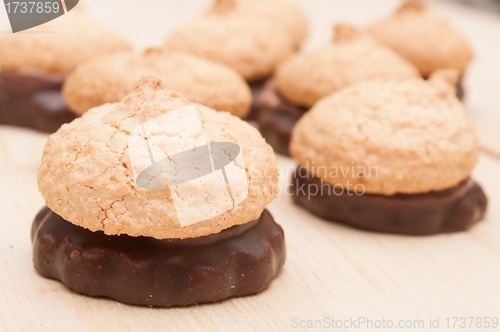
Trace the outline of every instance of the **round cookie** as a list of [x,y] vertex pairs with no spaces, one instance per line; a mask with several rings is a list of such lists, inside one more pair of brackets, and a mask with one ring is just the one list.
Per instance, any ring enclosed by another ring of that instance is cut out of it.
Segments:
[[[332,185],[339,185],[352,191],[357,184],[363,185],[365,193],[392,195],[396,193],[413,194],[444,190],[455,186],[469,177],[478,157],[478,139],[464,107],[456,97],[452,84],[456,83],[458,72],[451,70],[436,71],[427,82],[420,78],[384,81],[377,80],[362,82],[321,99],[315,106],[300,119],[292,134],[290,149],[292,156],[313,175]],[[363,169],[367,172],[348,172],[340,177],[323,171],[333,167],[339,169]]]
[[[29,33],[0,35],[0,70],[14,70],[35,69],[42,72],[67,74],[74,70],[78,64],[95,57],[122,51],[129,51],[133,48],[124,38],[106,28],[86,14],[86,12],[77,7],[61,17],[29,30]],[[35,33],[49,30],[52,33]]]
[[236,116],[243,117],[248,113],[252,100],[250,89],[242,77],[231,68],[194,56],[181,52],[156,49],[150,49],[139,55],[131,52],[114,54],[87,62],[79,66],[67,79],[63,88],[63,95],[70,109],[80,115],[90,109],[104,104],[117,102],[127,95],[138,79],[142,76],[154,76],[159,78],[167,88],[182,93],[190,100],[218,110],[229,112]]
[[248,196],[238,204],[221,214],[196,224],[182,227],[179,223],[177,207],[173,203],[170,189],[149,190],[139,187],[135,181],[130,156],[131,151],[130,136],[147,121],[193,104],[178,93],[166,90],[158,79],[144,77],[120,103],[108,104],[89,110],[82,117],[62,126],[56,133],[50,136],[45,148],[38,174],[39,189],[48,207],[65,220],[93,231],[102,231],[106,234],[126,234],[132,236],[147,236],[159,239],[196,237],[217,233],[224,229],[258,219],[266,205],[277,196],[278,173],[275,154],[256,129],[236,117],[224,112],[218,112],[201,105],[196,105],[203,129],[204,136],[208,142],[232,142],[239,145],[244,161],[236,164],[237,172],[245,171],[248,185]]
[[457,69],[462,75],[472,58],[472,52],[463,35],[439,17],[422,2],[411,0],[402,5],[392,17],[378,21],[367,27],[367,31],[381,42],[394,49],[417,67],[423,77],[427,77],[437,69]]
[[207,12],[206,15],[218,15],[222,12],[231,12],[235,15],[240,15],[248,17],[252,16],[256,19],[273,21],[278,24],[282,28],[286,30],[293,39],[297,48],[306,39],[308,31],[308,23],[306,17],[294,0],[215,0]]
[[370,79],[401,79],[419,76],[416,68],[398,54],[354,27],[347,24],[337,24],[335,28],[335,38],[332,42],[312,52],[294,55],[279,65],[274,76],[279,93],[291,103],[308,108],[313,106],[317,100],[331,93],[357,82]]
[[225,64],[235,69],[249,82],[254,81],[270,76],[278,63],[295,51],[307,32],[307,25],[304,17],[290,0],[273,0],[269,1],[257,0],[221,0],[215,2],[213,6],[202,16],[179,28],[170,35],[166,43],[167,48],[183,51]]

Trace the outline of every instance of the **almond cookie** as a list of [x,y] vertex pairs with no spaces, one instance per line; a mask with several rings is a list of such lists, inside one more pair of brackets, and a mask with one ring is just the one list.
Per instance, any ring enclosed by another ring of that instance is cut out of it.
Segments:
[[307,33],[307,23],[305,17],[292,0],[216,0],[211,7],[200,17],[185,25],[180,27],[171,34],[166,43],[167,48],[180,50],[213,60],[227,65],[238,71],[249,83],[269,76],[279,62],[296,50]]
[[434,71],[440,69],[457,69],[462,76],[472,57],[472,52],[464,36],[437,15],[422,2],[412,0],[403,4],[392,17],[371,24],[367,29],[370,34],[399,53],[415,65],[419,70],[423,78],[427,78]]
[[[486,198],[481,188],[469,178],[478,158],[478,143],[475,131],[468,118],[464,107],[456,97],[454,87],[460,73],[454,70],[442,70],[435,73],[426,81],[420,78],[387,81],[375,80],[362,82],[321,99],[306,115],[302,117],[293,131],[290,148],[292,156],[297,160],[300,166],[293,178],[295,201],[320,216],[356,227],[376,231],[421,235],[464,230],[481,220],[486,208]],[[304,192],[304,186],[316,193]]]
[[370,79],[385,79],[419,77],[418,71],[414,66],[394,51],[352,26],[345,24],[337,24],[335,28],[335,37],[333,41],[312,52],[294,55],[279,65],[274,76],[274,82],[269,82],[261,93],[259,100],[259,127],[263,135],[278,153],[287,154],[291,130],[299,118],[322,97],[359,81]]
[[79,115],[94,107],[109,103],[117,102],[126,96],[139,78],[146,75],[158,77],[168,89],[174,90],[182,93],[193,102],[199,103],[221,111],[226,111],[243,118],[249,111],[252,99],[250,90],[244,79],[237,72],[230,68],[204,59],[181,52],[156,49],[150,49],[141,54],[129,52],[125,53],[119,53],[96,59],[80,65],[67,79],[63,88],[63,96],[69,108]]
[[110,31],[92,19],[82,10],[77,7],[61,17],[23,33],[0,35],[0,123],[28,127],[48,132],[55,132],[62,123],[68,122],[75,118],[74,114],[67,109],[60,92],[63,83],[67,74],[74,70],[77,65],[94,57],[122,51],[132,50],[130,44],[117,34]]
[[90,110],[49,137],[38,173],[38,185],[47,205],[36,217],[31,228],[35,267],[42,276],[59,279],[75,291],[94,296],[106,296],[131,304],[166,306],[210,302],[264,291],[279,273],[285,261],[284,233],[264,207],[276,197],[278,176],[276,157],[257,130],[235,116],[192,103],[180,94],[166,89],[158,79],[145,77],[138,82],[130,93],[119,103],[104,105]]
[[257,97],[265,81],[273,72],[277,64],[297,50],[300,44],[306,37],[308,28],[305,16],[292,0],[214,0],[213,5],[200,17],[174,31],[169,37],[166,43],[167,48],[183,51],[230,66],[240,73],[249,83],[252,91],[253,101],[247,120],[257,120],[259,109],[257,102]]

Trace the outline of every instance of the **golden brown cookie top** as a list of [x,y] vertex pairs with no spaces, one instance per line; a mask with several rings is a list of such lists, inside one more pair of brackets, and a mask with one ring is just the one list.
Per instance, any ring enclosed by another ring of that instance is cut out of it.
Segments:
[[106,28],[86,14],[85,10],[75,9],[56,19],[31,29],[25,33],[21,32],[14,34],[0,35],[0,70],[12,70],[33,69],[46,72],[66,74],[74,70],[77,65],[94,57],[122,51],[129,51],[133,48],[124,38]]
[[303,14],[292,0],[216,0],[208,11],[196,19],[176,29],[169,37],[166,43],[167,48],[183,51],[225,64],[237,70],[248,81],[255,81],[271,75],[277,64],[296,50],[307,33],[307,22]]
[[428,81],[418,78],[385,81],[373,80],[359,83],[323,98],[308,112],[301,119],[293,130],[290,148],[292,156],[312,174],[318,176],[329,184],[347,187],[352,190],[359,184],[358,191],[363,188],[368,193],[391,195],[397,193],[412,194],[443,190],[454,186],[469,176],[478,158],[478,143],[476,134],[464,107],[455,95],[454,85],[459,77],[456,70],[442,70],[433,74]]
[[403,4],[393,16],[374,23],[366,29],[373,36],[402,55],[416,66],[423,77],[427,77],[434,71],[438,69],[457,69],[462,74],[472,58],[472,52],[466,40],[462,34],[437,15],[422,2],[412,0]]
[[248,113],[252,99],[250,89],[241,75],[229,67],[201,58],[181,52],[156,49],[150,49],[141,54],[130,52],[113,54],[95,59],[78,66],[76,70],[68,76],[63,88],[63,95],[70,109],[80,115],[92,108],[107,103],[118,102],[126,96],[141,76],[151,76],[158,77],[168,89],[183,93],[191,101],[208,106],[217,110],[226,111],[243,118]]
[[[219,112],[198,104],[193,104],[180,94],[166,89],[158,79],[142,78],[121,102],[101,106],[90,110],[81,117],[63,126],[47,140],[38,174],[39,189],[48,207],[66,220],[94,231],[102,230],[107,234],[123,234],[161,238],[178,238],[197,237],[218,232],[234,225],[243,224],[258,218],[264,209],[277,195],[278,170],[274,152],[255,128],[226,112]],[[210,153],[209,170],[201,161],[206,162],[205,154],[199,155],[200,151]],[[223,156],[233,156],[227,160]]]
[[275,79],[279,91],[286,99],[295,104],[306,107],[312,107],[317,100],[333,92],[360,81],[368,79],[386,79],[415,77],[419,75],[417,69],[401,56],[386,46],[350,25],[346,24],[339,24],[335,27],[335,36],[333,41],[311,52],[299,54],[292,56],[279,65],[275,73]]

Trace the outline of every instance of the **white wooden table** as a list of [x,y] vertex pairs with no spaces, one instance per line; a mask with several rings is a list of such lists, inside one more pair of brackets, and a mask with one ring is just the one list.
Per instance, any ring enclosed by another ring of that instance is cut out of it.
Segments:
[[[468,232],[427,237],[410,237],[368,233],[321,220],[292,204],[289,196],[282,195],[268,207],[285,230],[288,255],[284,270],[267,291],[258,295],[224,301],[220,303],[179,308],[152,308],[124,305],[111,300],[86,297],[69,290],[59,282],[39,277],[33,269],[30,238],[31,220],[44,203],[36,184],[36,173],[46,136],[29,130],[0,126],[0,330],[18,331],[39,330],[111,330],[132,331],[142,330],[195,331],[261,331],[294,330],[294,326],[307,324],[307,320],[366,318],[375,321],[392,320],[393,324],[417,324],[423,319],[423,328],[392,329],[429,331],[429,318],[440,319],[440,331],[478,331],[477,327],[467,328],[446,328],[446,317],[500,317],[500,37],[500,17],[447,3],[433,2],[433,6],[467,35],[476,53],[475,59],[466,78],[467,97],[466,103],[477,126],[483,151],[474,176],[483,186],[489,198],[489,210],[485,220]],[[161,43],[172,27],[200,11],[197,6],[208,1],[114,0],[86,0],[82,1],[92,13],[106,24],[127,34],[139,49]],[[363,24],[392,12],[399,2],[387,0],[359,0],[353,1],[304,0],[303,5],[311,18],[312,30],[306,47],[313,47],[331,38],[331,24],[342,21]],[[285,169],[294,165],[292,159],[280,158],[279,163]],[[351,331],[372,329],[344,327],[330,330]],[[284,186],[290,177],[285,170],[280,181]],[[5,23],[5,10],[0,6],[0,22]]]

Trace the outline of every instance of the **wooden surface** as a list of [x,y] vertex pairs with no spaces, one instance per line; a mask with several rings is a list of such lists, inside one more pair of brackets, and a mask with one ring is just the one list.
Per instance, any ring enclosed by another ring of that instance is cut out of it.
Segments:
[[[440,318],[440,330],[477,331],[476,327],[446,329],[445,317],[500,317],[500,133],[500,107],[498,90],[500,85],[500,18],[438,1],[432,6],[466,33],[477,54],[466,79],[467,97],[466,103],[479,131],[483,153],[473,176],[483,185],[489,199],[489,209],[486,219],[467,233],[426,237],[410,237],[367,233],[324,221],[291,204],[290,198],[283,194],[268,207],[285,230],[288,255],[284,270],[267,291],[259,295],[229,300],[220,303],[182,308],[159,309],[124,305],[111,300],[86,297],[68,290],[61,283],[38,276],[33,268],[29,232],[32,219],[43,203],[36,184],[36,172],[47,135],[0,125],[0,330],[18,331],[39,330],[91,330],[246,331],[293,330],[295,320],[321,320],[325,317],[348,319],[362,316],[373,320],[390,319],[396,324],[401,320],[423,320],[426,327],[418,331],[429,331],[429,317]],[[194,7],[207,1],[106,1],[88,0],[84,2],[92,13],[108,25],[129,35],[138,48],[161,43],[169,29],[199,10]],[[312,21],[312,35],[306,46],[311,47],[329,40],[332,22],[345,21],[361,24],[390,13],[396,5],[397,1],[326,1],[302,1]],[[281,184],[286,185],[293,160],[281,157],[279,161],[283,169]],[[4,21],[6,14],[0,10],[0,21]],[[329,329],[350,331],[367,329]],[[119,3],[123,5],[122,12],[115,6]]]

